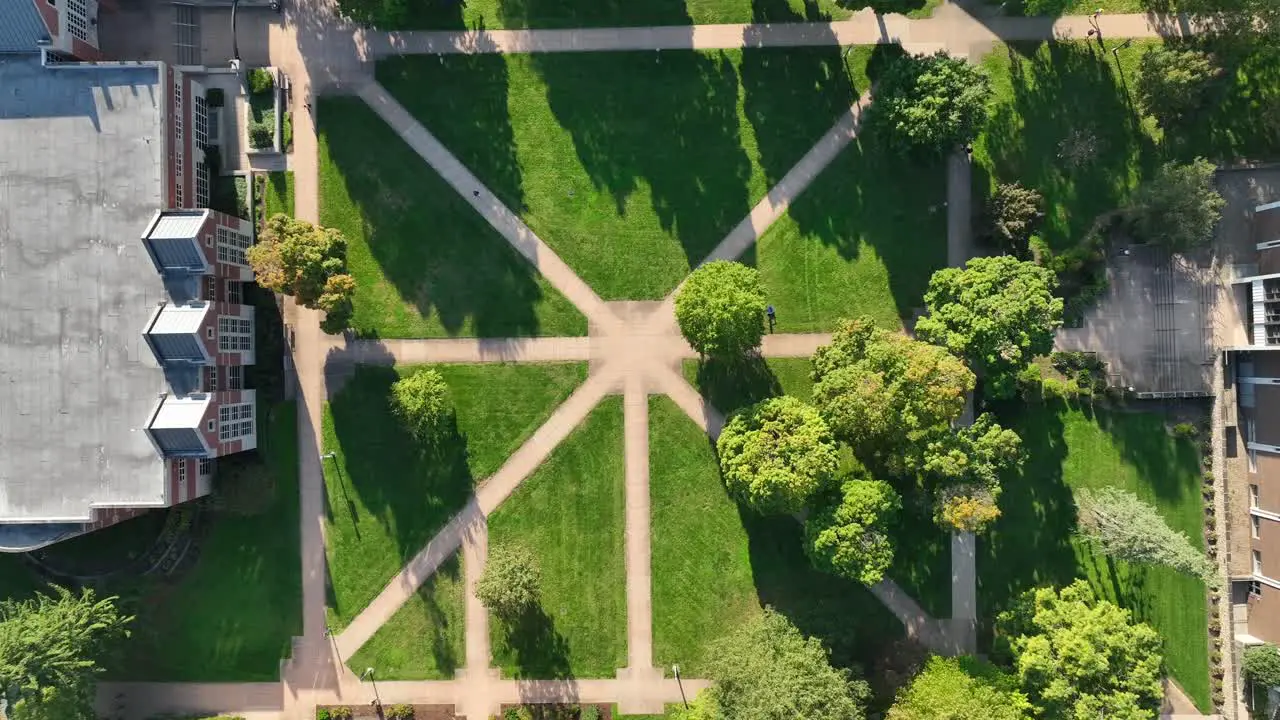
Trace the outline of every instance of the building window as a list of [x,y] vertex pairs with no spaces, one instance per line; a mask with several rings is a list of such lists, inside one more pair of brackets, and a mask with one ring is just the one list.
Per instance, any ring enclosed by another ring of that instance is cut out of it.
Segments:
[[211,475],[213,471],[214,462],[212,458],[200,458],[198,468],[199,475],[203,477]]
[[1251,521],[1251,537],[1255,539],[1260,539],[1260,518],[1255,515],[1251,515],[1250,519]]
[[195,196],[197,207],[202,208],[208,207],[210,203],[210,196],[209,192],[210,176],[207,166],[203,163],[197,163],[195,177]]
[[207,106],[205,98],[198,95],[193,97],[193,127],[195,147],[202,149],[208,146],[208,119]]
[[184,150],[184,133],[182,120],[183,112],[183,103],[182,80],[178,79],[174,85],[174,118],[173,122],[175,155],[174,163],[176,179],[175,186],[175,207],[185,207],[184,189],[185,181]]
[[187,479],[187,460],[179,460],[177,463],[177,470],[178,482],[185,483]]
[[252,349],[252,338],[253,328],[251,320],[244,318],[219,316],[219,325],[218,344],[220,352],[248,351]]
[[207,432],[213,432],[216,427],[215,421],[211,419],[207,421]]
[[238,304],[242,304],[242,286],[239,281],[229,280],[226,283],[226,301],[229,303]]
[[227,390],[239,390],[243,389],[243,370],[242,366],[229,366],[227,370]]
[[1259,576],[1263,575],[1261,553],[1257,550],[1252,550],[1252,568],[1253,574]]
[[1249,583],[1249,595],[1252,597],[1261,597],[1262,593],[1262,585],[1261,581],[1255,580],[1251,580]]
[[205,392],[218,392],[219,371],[217,366],[209,366],[205,368],[204,388]]
[[216,279],[211,277],[205,278],[206,286],[206,300],[213,302],[217,300],[216,291]]
[[253,404],[244,404],[224,405],[219,408],[219,438],[220,442],[230,441],[253,434]]
[[1259,505],[1259,486],[1254,484],[1249,484],[1249,496],[1250,508],[1257,508]]
[[248,264],[245,259],[245,250],[252,244],[250,236],[220,225],[217,229],[218,261],[244,266]]
[[67,0],[66,8],[67,28],[73,37],[85,42],[89,41],[88,31],[87,9],[85,0]]
[[215,331],[213,326],[206,326],[206,337],[209,339],[213,339],[215,336]]

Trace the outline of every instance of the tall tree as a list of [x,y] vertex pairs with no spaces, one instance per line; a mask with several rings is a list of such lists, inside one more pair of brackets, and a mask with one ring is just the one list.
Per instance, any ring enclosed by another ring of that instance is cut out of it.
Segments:
[[703,356],[724,359],[733,359],[759,347],[764,331],[764,315],[766,305],[758,271],[736,262],[713,261],[694,270],[679,291],[675,301],[675,314],[682,334],[692,347]]
[[991,94],[991,84],[986,72],[977,66],[940,51],[931,55],[901,56],[892,60],[877,80],[873,103],[866,109],[866,122],[869,127],[884,133],[884,139],[902,152],[938,156],[945,154],[974,139],[987,118],[987,104]]
[[1028,720],[1032,717],[1030,704],[1025,695],[1018,690],[1016,680],[995,667],[974,658],[946,658],[935,656],[929,659],[924,668],[899,695],[887,715],[886,720]]
[[1139,100],[1148,113],[1155,117],[1162,127],[1169,128],[1204,105],[1206,98],[1206,92],[1223,72],[1212,56],[1203,51],[1160,45],[1147,50],[1141,60],[1136,89]]
[[1052,272],[1033,263],[1007,256],[972,258],[964,268],[948,268],[934,272],[925,296],[928,315],[916,322],[917,337],[937,344],[966,359],[985,380],[996,397],[1007,397],[1014,393],[1016,374],[1034,357],[1048,353],[1052,348],[1054,332],[1062,323],[1063,300],[1052,295],[1057,282]]
[[257,283],[265,289],[293,296],[304,307],[324,310],[327,315],[322,327],[329,333],[341,332],[351,317],[355,282],[346,272],[347,240],[337,229],[321,227],[277,213],[267,221],[257,243],[246,250],[246,259],[254,270]]
[[992,244],[1022,259],[1028,259],[1030,255],[1029,242],[1044,216],[1043,206],[1044,202],[1040,193],[1016,183],[998,183],[986,210],[987,235]]
[[392,409],[416,441],[432,448],[454,429],[454,410],[447,386],[442,376],[436,370],[426,369],[398,379],[391,388]]
[[1103,717],[1113,720],[1148,720],[1157,714],[1163,697],[1161,638],[1149,625],[1132,621],[1129,612],[1105,600],[1098,600],[1086,581],[1079,580],[1059,591],[1047,587],[1025,593],[1013,608],[998,615],[996,626],[997,651],[1009,655],[1020,685],[1039,715],[1046,720],[1080,720]]
[[1021,440],[1016,433],[999,425],[991,414],[983,413],[972,424],[936,434],[930,439],[923,452],[921,469],[939,485],[971,484],[992,488],[998,487],[1002,473],[1018,467],[1022,461]]
[[540,599],[541,575],[532,553],[522,545],[514,544],[496,545],[491,549],[484,568],[475,590],[476,596],[484,607],[499,616],[510,618],[518,616],[528,609],[538,604]]
[[880,329],[869,318],[841,321],[830,344],[819,348],[813,357],[814,401],[836,435],[850,444],[861,459],[871,459],[899,470],[906,450],[939,432],[947,432],[964,411],[966,394],[974,388],[974,376],[961,361],[943,348]]
[[863,705],[869,693],[865,682],[851,680],[848,671],[832,667],[827,651],[817,639],[806,637],[785,617],[766,607],[762,615],[714,644],[708,654],[708,674],[713,684],[699,696],[691,711],[676,716],[686,720],[863,720]]
[[60,720],[92,720],[95,676],[101,671],[99,661],[113,643],[129,636],[128,625],[134,618],[121,615],[115,605],[116,597],[97,598],[92,590],[86,588],[78,595],[54,585],[52,595],[41,593],[26,601],[0,600],[0,692],[10,704],[12,720],[33,720],[56,717]]
[[830,503],[817,508],[806,521],[806,548],[811,559],[818,568],[830,573],[859,581],[868,586],[878,583],[892,564],[894,551],[890,530],[901,507],[901,498],[890,484],[878,480],[848,479],[841,487],[840,496]]
[[1096,490],[1082,489],[1075,492],[1079,534],[1110,556],[1131,562],[1162,565],[1182,573],[1209,579],[1216,573],[1214,567],[1203,552],[1195,548],[1186,535],[1171,528],[1156,509],[1129,492],[1113,487],[1104,487]]
[[736,413],[725,426],[717,442],[721,466],[727,488],[739,501],[762,513],[794,513],[802,511],[811,497],[832,485],[837,464],[836,446],[830,430],[817,411],[794,397],[785,396],[765,400]]
[[1160,167],[1153,178],[1138,189],[1129,210],[1138,236],[1152,243],[1163,245],[1176,252],[1185,251],[1209,242],[1226,203],[1214,184],[1215,166],[1204,158],[1197,158],[1188,164],[1169,162]]
[[1246,647],[1243,654],[1242,669],[1251,682],[1266,688],[1280,687],[1280,651],[1275,644],[1268,643],[1261,645],[1257,645]]

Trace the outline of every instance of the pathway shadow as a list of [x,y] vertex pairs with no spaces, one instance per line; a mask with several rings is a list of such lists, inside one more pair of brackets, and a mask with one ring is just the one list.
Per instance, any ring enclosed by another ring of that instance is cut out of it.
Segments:
[[[346,551],[331,555],[334,575],[343,576],[349,572],[359,573],[368,552],[377,552],[372,539],[383,533],[395,542],[401,564],[421,551],[426,544],[468,502],[475,481],[468,467],[466,441],[455,427],[447,438],[433,447],[423,447],[410,437],[392,412],[389,392],[399,375],[390,367],[357,366],[342,389],[331,398],[329,407],[338,448],[325,448],[339,454],[328,463],[346,469],[340,476],[329,470],[327,515],[334,526],[332,533],[339,538],[350,533],[349,538],[331,541]],[[340,487],[334,489],[332,479],[338,479]],[[335,605],[340,615],[347,610]]]
[[384,321],[415,322],[404,306],[409,305],[423,317],[435,313],[450,336],[460,333],[469,320],[482,338],[536,335],[540,324],[535,309],[544,296],[533,267],[360,99],[327,97],[320,100],[321,222],[343,231],[353,243],[348,260],[360,286],[356,299],[355,328],[368,335]]

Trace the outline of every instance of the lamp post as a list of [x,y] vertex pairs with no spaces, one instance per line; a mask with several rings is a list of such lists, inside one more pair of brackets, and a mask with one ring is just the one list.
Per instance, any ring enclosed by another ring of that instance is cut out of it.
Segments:
[[1133,38],[1130,38],[1110,49],[1113,56],[1118,62],[1118,52],[1122,49],[1126,48],[1132,45],[1133,41]]
[[233,46],[233,57],[231,63],[232,69],[239,69],[241,62],[238,46],[236,29],[237,11],[240,0],[232,0],[231,11],[231,31]]
[[675,678],[677,682],[685,709],[688,709],[687,699],[684,692],[680,676],[680,666],[675,663],[672,667]]
[[367,667],[360,677],[363,681],[367,676],[372,684],[375,695],[375,698],[371,705],[380,710],[381,708],[380,696],[379,696],[376,684],[375,671],[374,667]]

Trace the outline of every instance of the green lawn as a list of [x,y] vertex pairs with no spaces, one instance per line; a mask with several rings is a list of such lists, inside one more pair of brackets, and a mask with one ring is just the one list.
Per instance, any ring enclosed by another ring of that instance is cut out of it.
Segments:
[[744,23],[822,22],[846,19],[861,7],[871,6],[882,12],[904,13],[913,18],[929,17],[941,0],[863,0],[859,2],[842,2],[838,0],[650,0],[641,4],[612,0],[470,0],[422,2],[402,9],[397,13],[366,9],[370,3],[344,0],[339,7],[356,9],[356,19],[375,24],[381,29],[472,29],[557,28]]
[[1163,12],[1168,10],[1171,3],[1167,0],[986,0],[987,4],[1005,6],[1010,14],[1045,16],[1077,15],[1090,14],[1099,9],[1106,13],[1136,13],[1157,10]]
[[[405,56],[381,61],[376,74],[384,86],[605,299],[655,299],[664,296],[734,228],[764,194],[805,154],[868,85],[866,71],[878,49],[823,47],[697,52],[692,51],[449,56],[444,58]],[[911,247],[910,258],[919,264],[919,246],[926,225],[911,219],[930,203],[942,177],[922,183],[920,173],[879,165],[869,170],[853,150],[824,175],[816,202],[801,201],[762,255],[762,268],[786,304],[778,307],[786,328],[821,325],[832,312],[863,308],[890,317],[906,303],[894,287],[901,281],[905,295],[918,295],[917,270],[909,281],[889,277],[908,253],[892,246]],[[887,189],[883,192],[848,186],[845,176],[852,171],[858,180]],[[887,220],[872,216],[873,203],[892,202]]]
[[465,664],[465,581],[460,557],[455,555],[439,567],[395,614],[369,641],[347,660],[347,665],[358,674],[368,667],[374,667],[378,678],[389,680],[452,680],[456,670]]
[[417,369],[360,366],[324,409],[324,446],[336,456],[325,464],[328,505],[327,539],[330,580],[330,623],[337,629],[345,626],[383,588],[388,580],[464,505],[475,483],[497,469],[586,376],[584,364],[549,364],[436,366],[447,381],[456,410],[458,431],[453,439],[430,452],[417,448],[391,412],[387,393],[400,374]]
[[397,337],[583,335],[587,325],[582,315],[420,158],[361,99],[326,96],[319,101],[320,222],[343,231],[349,241],[348,266],[358,285],[352,327],[366,336]]
[[266,462],[262,469],[246,475],[256,486],[251,503],[208,511],[209,533],[200,539],[194,566],[177,574],[174,581],[107,588],[124,596],[127,610],[136,616],[132,638],[120,646],[120,656],[110,667],[111,678],[158,681],[273,681],[279,678],[279,662],[289,654],[291,637],[302,633],[296,407],[290,402],[273,406],[259,432],[259,450]]
[[521,620],[509,624],[495,617],[491,623],[492,659],[508,678],[614,677],[617,669],[626,665],[626,600],[625,596],[623,411],[621,397],[607,397],[532,476],[488,518],[490,548],[518,542],[534,552],[542,577],[540,607]]
[[1133,610],[1139,618],[1150,623],[1163,635],[1168,671],[1202,710],[1209,710],[1209,690],[1205,586],[1199,579],[1182,576],[1164,568],[1133,566],[1111,560],[1072,540],[1074,513],[1071,488],[1112,485],[1128,489],[1156,505],[1170,524],[1202,547],[1202,503],[1200,495],[1200,468],[1196,451],[1191,442],[1171,439],[1160,415],[1134,412],[1112,412],[1062,404],[1013,406],[1000,412],[1001,422],[1020,433],[1028,456],[1020,477],[1006,481],[1000,501],[1002,516],[988,535],[981,537],[978,561],[980,615],[987,623],[1021,591],[1040,584],[1066,584],[1074,577],[1086,577],[1101,594]]
[[263,200],[264,218],[268,218],[280,213],[293,216],[295,212],[295,196],[294,173],[289,171],[265,173],[266,180]]

